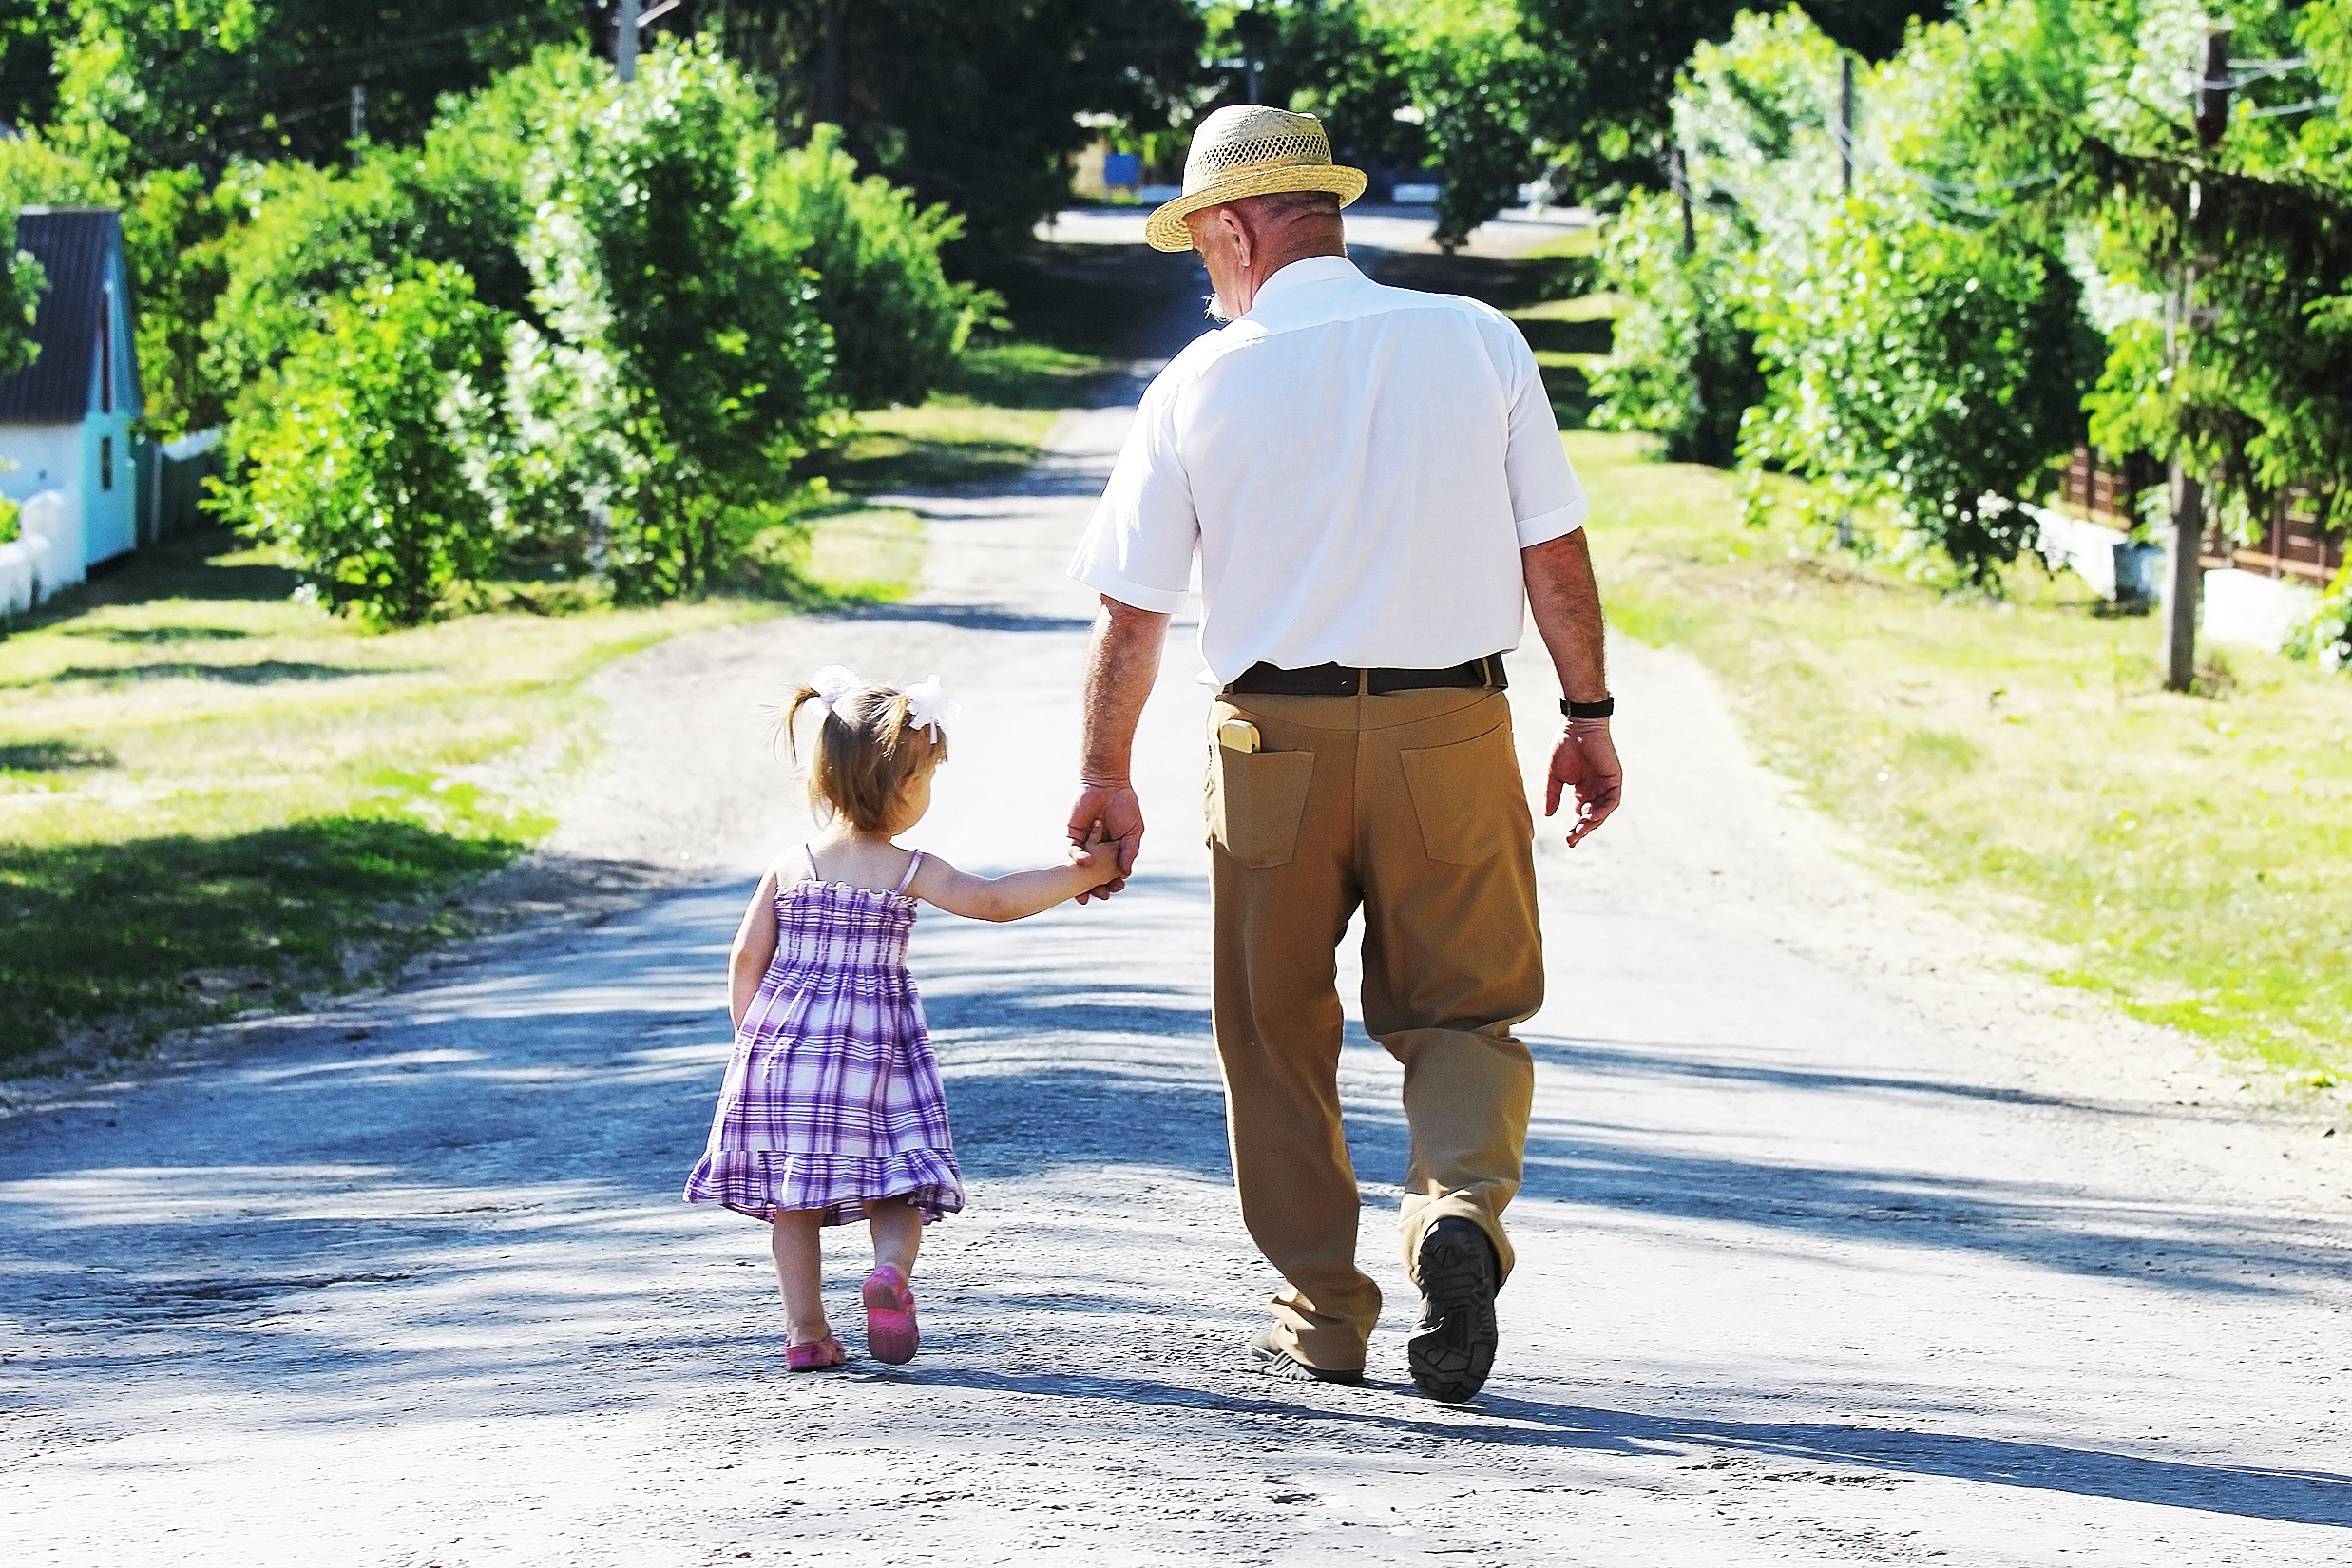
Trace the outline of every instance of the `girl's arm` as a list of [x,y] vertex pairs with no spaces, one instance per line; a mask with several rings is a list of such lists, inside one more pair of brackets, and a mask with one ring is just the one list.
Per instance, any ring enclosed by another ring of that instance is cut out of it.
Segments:
[[775,954],[778,939],[777,918],[774,906],[778,878],[773,868],[763,877],[745,912],[732,947],[730,956],[730,1008],[734,1026],[739,1030],[749,1007]]
[[974,919],[1004,922],[1028,917],[1098,887],[1114,872],[1118,842],[1100,838],[1099,826],[1094,838],[1082,849],[1070,845],[1068,864],[988,878],[965,873],[944,861],[927,854],[909,889],[910,894],[948,912]]

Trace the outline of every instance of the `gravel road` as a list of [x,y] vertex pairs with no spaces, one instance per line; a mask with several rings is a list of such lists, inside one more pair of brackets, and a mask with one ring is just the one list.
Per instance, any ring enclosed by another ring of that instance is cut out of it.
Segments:
[[[996,928],[927,912],[913,941],[973,1203],[930,1232],[918,1279],[928,1339],[912,1366],[790,1378],[759,1228],[679,1202],[727,1051],[721,955],[754,875],[806,828],[758,730],[757,704],[820,662],[947,682],[966,709],[921,844],[972,869],[1009,868],[1051,854],[1071,775],[1087,599],[1058,573],[1128,417],[1119,400],[1066,415],[1029,478],[999,493],[908,498],[930,520],[934,564],[919,602],[866,615],[775,621],[666,644],[607,673],[611,742],[543,863],[660,868],[659,893],[452,953],[397,991],[223,1032],[0,1122],[0,1497],[10,1563],[475,1565],[849,1562],[1680,1564],[2352,1563],[2351,1141],[2237,1071],[2028,977],[2036,953],[1979,912],[1922,904],[1751,761],[1715,688],[1687,659],[1628,643],[1615,651],[1629,805],[1584,849],[1539,852],[1553,1000],[1529,1027],[1539,1084],[1498,1374],[1476,1404],[1444,1408],[1412,1395],[1401,1348],[1411,1307],[1388,1226],[1405,1152],[1394,1065],[1353,1032],[1344,1076],[1366,1205],[1364,1265],[1391,1293],[1366,1389],[1298,1387],[1239,1370],[1234,1351],[1273,1286],[1233,1211],[1208,1018],[1206,863],[1197,824],[1199,689],[1181,623],[1138,753],[1153,829],[1140,879],[1117,901]],[[1522,739],[1546,734],[1549,680],[1520,660]],[[828,1264],[846,1329],[863,1259],[845,1232]],[[1402,250],[1417,234],[1392,218],[1360,231]],[[1138,258],[1182,296],[1191,263]]]

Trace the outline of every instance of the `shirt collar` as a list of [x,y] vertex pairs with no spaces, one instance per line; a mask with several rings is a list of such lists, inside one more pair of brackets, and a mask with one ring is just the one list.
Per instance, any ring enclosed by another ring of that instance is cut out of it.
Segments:
[[1338,280],[1364,281],[1364,275],[1348,258],[1335,256],[1317,256],[1299,259],[1285,265],[1260,283],[1254,295],[1252,307],[1242,319],[1255,318],[1271,299],[1278,298],[1298,288]]

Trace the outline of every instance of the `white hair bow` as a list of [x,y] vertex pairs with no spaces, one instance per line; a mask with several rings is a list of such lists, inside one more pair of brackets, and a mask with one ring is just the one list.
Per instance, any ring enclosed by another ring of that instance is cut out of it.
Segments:
[[809,684],[822,706],[830,713],[840,699],[860,685],[859,678],[847,667],[835,664],[820,668],[810,679]]
[[909,684],[905,690],[908,699],[908,719],[910,727],[927,730],[933,741],[940,740],[943,727],[959,717],[961,705],[943,697],[940,676],[934,672],[925,681]]

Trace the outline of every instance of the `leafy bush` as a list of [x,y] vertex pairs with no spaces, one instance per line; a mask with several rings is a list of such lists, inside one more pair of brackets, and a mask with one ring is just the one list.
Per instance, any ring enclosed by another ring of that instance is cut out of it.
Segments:
[[831,338],[815,309],[817,287],[798,264],[799,240],[763,208],[764,177],[780,156],[766,102],[707,41],[651,53],[632,85],[605,79],[545,105],[545,136],[527,166],[524,194],[532,218],[521,242],[545,328],[518,321],[509,333],[507,395],[522,438],[488,470],[512,516],[541,529],[577,530],[625,602],[699,593],[744,539],[774,520],[785,472],[833,402],[824,387]]
[[301,332],[283,361],[263,371],[239,398],[227,443],[249,481],[226,494],[225,511],[253,536],[278,544],[297,562],[309,585],[331,606],[383,623],[412,626],[431,617],[452,584],[481,574],[495,553],[489,508],[467,471],[466,452],[482,445],[488,417],[472,381],[498,351],[499,318],[475,301],[469,277],[453,266],[422,262],[408,277],[374,281],[323,301],[317,330]]
[[1743,461],[1823,481],[1821,501],[1842,511],[1877,500],[1893,503],[1909,531],[1941,547],[1966,578],[1981,585],[2026,545],[2035,526],[2007,499],[2033,491],[2052,460],[2069,450],[2080,434],[2079,392],[2097,364],[2100,342],[2081,314],[2079,288],[2056,260],[2000,229],[1971,235],[1925,221],[1903,205],[1860,197],[1843,205],[1807,265],[1751,290],[1750,316],[1769,372],[1767,392],[1741,436]]
[[1711,208],[1694,214],[1695,249],[1685,255],[1679,203],[1671,196],[1636,192],[1607,230],[1599,263],[1600,285],[1632,300],[1616,323],[1611,354],[1592,381],[1597,404],[1590,422],[1601,428],[1648,433],[1659,438],[1661,457],[1727,467],[1736,455],[1742,415],[1764,391],[1753,333],[1739,322],[1742,235],[1731,217]]
[[413,200],[386,163],[367,162],[349,173],[292,162],[235,166],[222,182],[241,219],[223,238],[224,286],[206,329],[205,375],[222,397],[232,399],[298,342],[327,303],[389,273],[409,258],[444,260],[422,250]]
[[801,250],[801,264],[817,274],[816,311],[833,334],[834,354],[829,390],[854,410],[920,403],[952,365],[977,316],[999,302],[984,289],[947,281],[939,260],[939,249],[962,233],[962,220],[940,205],[917,211],[909,196],[876,175],[860,180],[834,126],[819,124],[804,146],[785,152],[774,163],[764,191],[768,215]]
[[2338,572],[2310,621],[2291,634],[2285,651],[2293,656],[2317,661],[2329,672],[2352,671],[2352,564]]

